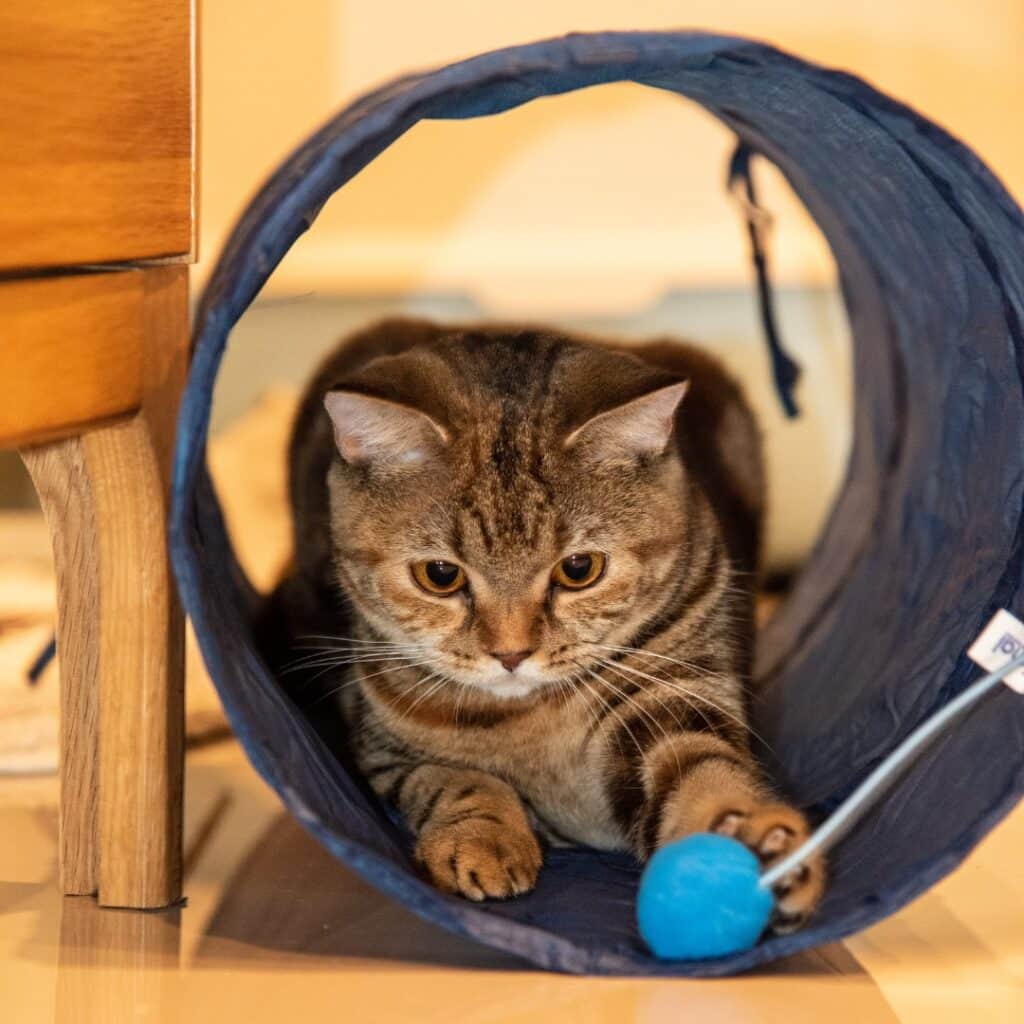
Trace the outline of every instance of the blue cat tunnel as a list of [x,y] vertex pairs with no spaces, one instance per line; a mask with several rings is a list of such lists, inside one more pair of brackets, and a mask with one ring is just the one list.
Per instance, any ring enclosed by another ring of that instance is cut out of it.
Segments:
[[763,635],[757,662],[761,686],[753,723],[771,748],[771,767],[791,798],[818,811],[833,807],[907,732],[965,687],[976,672],[963,653],[997,607],[1022,611],[1022,578],[1024,219],[1015,203],[974,153],[934,124],[852,76],[818,67],[745,39],[693,33],[611,33],[573,36],[502,50],[388,84],[344,109],[296,150],[256,195],[233,232],[203,296],[195,329],[195,355],[180,416],[173,484],[172,556],[180,592],[228,716],[251,761],[293,814],[331,853],[385,893],[434,923],[552,970],[597,974],[718,975],[734,973],[855,932],[897,910],[953,869],[1024,793],[1024,701],[1003,687],[933,747],[831,856],[831,884],[819,912],[805,929],[731,957],[697,963],[654,960],[637,935],[633,909],[640,869],[627,858],[583,850],[550,852],[536,891],[512,901],[477,905],[437,892],[417,876],[404,837],[323,745],[258,655],[251,624],[258,597],[235,558],[205,462],[212,393],[229,332],[328,198],[421,119],[474,119],[536,99],[608,82],[629,81],[670,91],[698,102],[783,173],[821,228],[834,253],[854,343],[855,436],[846,479],[826,527],[790,597]]

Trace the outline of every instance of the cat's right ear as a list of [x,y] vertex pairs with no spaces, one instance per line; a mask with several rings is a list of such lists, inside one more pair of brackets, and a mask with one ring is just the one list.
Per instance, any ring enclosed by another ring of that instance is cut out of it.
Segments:
[[441,451],[449,439],[446,431],[429,416],[408,406],[351,391],[337,390],[326,393],[324,404],[333,424],[335,443],[343,459],[352,465],[383,464],[399,467],[418,464]]

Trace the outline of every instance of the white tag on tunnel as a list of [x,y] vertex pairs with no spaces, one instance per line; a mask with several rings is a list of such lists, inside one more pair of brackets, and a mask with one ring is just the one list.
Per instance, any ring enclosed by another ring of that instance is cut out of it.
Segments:
[[[997,671],[1009,661],[1024,654],[1024,624],[1004,608],[996,613],[968,651],[968,657],[988,672]],[[1006,684],[1019,693],[1024,694],[1024,668],[1018,668],[1003,680]]]

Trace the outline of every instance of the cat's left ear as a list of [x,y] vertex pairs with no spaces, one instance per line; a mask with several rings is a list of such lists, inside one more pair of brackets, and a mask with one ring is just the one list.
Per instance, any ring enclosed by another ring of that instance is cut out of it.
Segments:
[[689,386],[688,380],[661,388],[594,416],[569,434],[565,442],[566,449],[584,449],[600,458],[626,458],[647,455],[657,455],[664,452],[672,435],[676,411]]

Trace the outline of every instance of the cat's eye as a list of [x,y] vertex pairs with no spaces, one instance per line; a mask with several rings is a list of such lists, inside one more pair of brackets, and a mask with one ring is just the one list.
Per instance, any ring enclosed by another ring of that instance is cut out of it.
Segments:
[[464,570],[457,564],[441,560],[427,560],[412,564],[412,574],[415,581],[426,592],[439,596],[451,596],[464,588],[466,584],[466,576]]
[[554,567],[551,578],[554,584],[567,589],[578,590],[588,587],[597,582],[604,572],[606,561],[605,556],[599,552],[581,552],[572,554],[563,559]]

